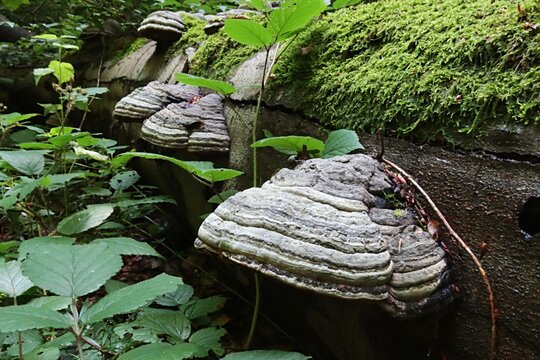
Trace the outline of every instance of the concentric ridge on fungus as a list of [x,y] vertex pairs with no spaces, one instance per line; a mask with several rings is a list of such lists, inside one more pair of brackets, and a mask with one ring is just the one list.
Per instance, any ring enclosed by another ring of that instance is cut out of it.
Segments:
[[182,20],[182,18],[176,13],[171,11],[161,10],[160,11],[156,11],[148,15],[142,22],[137,31],[138,31],[139,35],[159,42],[165,42],[169,43],[178,40],[185,30],[185,25]]
[[337,297],[349,299],[369,300],[381,304],[392,316],[403,317],[416,316],[435,311],[451,303],[453,299],[451,278],[444,252],[428,233],[415,224],[414,215],[408,212],[404,216],[392,209],[381,207],[383,193],[392,193],[393,188],[377,161],[365,155],[347,155],[326,160],[316,159],[305,161],[293,170],[282,169],[260,188],[252,188],[238,193],[221,204],[202,224],[195,245],[220,254],[231,260],[294,286]]

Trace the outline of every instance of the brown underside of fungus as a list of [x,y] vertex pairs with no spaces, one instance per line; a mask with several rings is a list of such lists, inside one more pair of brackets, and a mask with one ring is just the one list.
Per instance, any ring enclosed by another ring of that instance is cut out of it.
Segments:
[[217,94],[209,94],[196,101],[176,103],[171,104],[144,121],[141,131],[141,135],[143,139],[157,146],[168,148],[186,149],[191,152],[228,152],[230,140],[228,133],[224,112],[223,97]]
[[183,102],[190,101],[194,98],[200,95],[198,88],[190,86],[170,84],[166,84],[158,81],[152,81],[145,86],[136,89],[131,93],[123,98],[117,103],[113,112],[113,116],[120,121],[129,122],[141,122],[164,108],[171,103],[176,102]]
[[138,29],[138,34],[143,37],[151,39],[160,42],[168,43],[177,41],[185,30],[185,25],[179,15],[174,12],[161,10],[163,11],[156,11],[147,16],[142,22]]
[[282,169],[260,188],[252,188],[241,192],[226,200],[202,223],[195,245],[219,254],[240,264],[297,287],[340,298],[372,301],[379,304],[392,315],[398,317],[412,317],[436,311],[451,303],[453,299],[451,277],[444,251],[430,234],[415,224],[414,215],[408,211],[385,208],[384,193],[393,193],[393,187],[377,161],[365,155],[347,155],[326,160],[316,159],[305,161],[294,169]]

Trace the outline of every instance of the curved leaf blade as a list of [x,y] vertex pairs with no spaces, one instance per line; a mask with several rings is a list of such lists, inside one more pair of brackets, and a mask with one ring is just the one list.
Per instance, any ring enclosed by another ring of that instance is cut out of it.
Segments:
[[269,30],[253,20],[237,19],[226,19],[224,29],[225,33],[230,36],[234,40],[245,45],[254,46],[259,48],[268,47],[273,44],[272,34]]
[[29,278],[23,275],[21,268],[21,263],[15,260],[9,262],[5,262],[4,259],[0,258],[0,293],[4,293],[13,298],[18,296],[22,294],[32,287],[33,285]]
[[176,73],[175,77],[178,82],[190,85],[207,88],[215,91],[221,94],[226,95],[232,94],[236,91],[235,87],[231,84],[227,82],[215,80],[208,79],[187,74],[183,73]]
[[64,219],[58,224],[57,229],[58,232],[66,235],[78,234],[100,225],[114,212],[114,206],[110,204],[104,204],[102,205],[96,205],[89,207],[86,209],[75,213]]
[[312,137],[306,136],[281,136],[279,137],[274,137],[262,139],[255,142],[250,146],[255,148],[266,147],[271,147],[280,152],[290,155],[295,155],[303,151],[303,146],[306,146],[308,153],[321,153],[324,148],[324,143],[321,141]]
[[38,308],[28,305],[21,305],[17,306],[0,307],[0,332],[5,332],[22,331],[30,329],[51,328],[68,328],[71,324],[70,320],[67,317],[56,311],[42,308]]
[[248,351],[228,354],[228,355],[222,358],[222,360],[307,360],[312,358],[299,353],[274,350],[255,350],[253,351]]
[[332,131],[329,135],[324,146],[321,157],[324,158],[329,158],[346,154],[350,153],[352,151],[360,149],[363,150],[364,148],[361,144],[359,140],[358,136],[355,131],[350,130],[342,129],[340,130]]
[[113,238],[107,238],[97,239],[91,242],[95,244],[99,243],[103,243],[107,245],[110,250],[120,255],[137,255],[150,256],[163,257],[146,242],[138,241],[134,239],[126,237],[115,237]]

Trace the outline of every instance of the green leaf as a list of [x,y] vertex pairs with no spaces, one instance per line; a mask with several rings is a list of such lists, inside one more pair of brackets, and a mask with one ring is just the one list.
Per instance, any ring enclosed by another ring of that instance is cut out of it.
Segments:
[[208,200],[208,203],[215,204],[220,204],[226,200],[230,197],[234,195],[239,192],[236,190],[225,190],[227,191],[220,192],[220,193],[213,196]]
[[48,245],[31,249],[23,265],[23,273],[32,280],[34,284],[55,294],[72,298],[76,298],[95,291],[120,270],[122,263],[121,257],[112,251],[104,244],[90,244],[86,245]]
[[321,141],[312,137],[306,136],[282,136],[278,137],[274,137],[262,139],[255,142],[250,146],[255,148],[266,147],[271,147],[280,152],[290,155],[295,155],[302,152],[304,144],[307,148],[308,153],[319,153],[323,151],[324,147],[324,143]]
[[54,71],[53,69],[47,68],[37,68],[33,70],[33,75],[34,77],[36,87],[42,77],[53,73]]
[[210,162],[194,162],[184,161],[171,157],[163,155],[151,153],[139,152],[127,152],[129,153],[124,153],[117,156],[111,161],[111,165],[116,168],[124,166],[131,159],[135,157],[153,160],[164,160],[169,162],[191,173],[198,170],[203,164],[208,167],[213,168],[213,164]]
[[185,340],[191,335],[191,325],[189,320],[181,311],[158,309],[147,309],[138,317],[134,324],[141,327],[152,329],[157,335],[167,335],[175,337],[181,340]]
[[191,335],[189,342],[198,346],[199,351],[194,355],[198,357],[203,357],[207,355],[209,351],[212,351],[218,355],[223,355],[224,351],[220,343],[221,337],[226,334],[226,330],[219,328],[206,328],[199,330]]
[[124,190],[135,184],[140,178],[139,174],[134,170],[130,170],[128,171],[124,171],[117,174],[111,178],[110,183],[111,188],[115,190]]
[[168,196],[162,195],[154,196],[139,199],[133,199],[121,200],[110,204],[116,207],[125,208],[142,205],[153,204],[165,203],[176,204],[175,200]]
[[75,213],[64,219],[58,224],[57,229],[58,232],[63,234],[70,235],[81,233],[90,229],[98,226],[104,222],[114,211],[114,207],[109,204],[105,204],[101,205],[96,205],[89,207],[86,209]]
[[298,353],[292,352],[288,352],[276,350],[256,350],[252,351],[248,351],[228,354],[228,355],[222,358],[222,360],[307,360],[312,358]]
[[189,319],[195,319],[199,317],[204,316],[210,313],[214,312],[218,310],[222,307],[225,302],[225,298],[221,296],[213,296],[203,299],[193,299],[181,307],[185,314]]
[[161,274],[151,279],[129,286],[125,287],[105,296],[96,303],[88,308],[81,316],[81,320],[85,323],[90,324],[118,314],[128,313],[137,309],[147,304],[157,297],[166,293],[174,291],[181,282],[182,279],[165,274]]
[[[43,343],[43,338],[39,330],[35,329],[30,329],[25,331],[19,332],[9,333],[8,339],[4,342],[14,344],[7,349],[7,354],[14,357],[18,357],[20,350],[22,350],[22,354],[25,354],[24,359],[27,359],[26,353],[27,354],[38,347]],[[22,349],[19,349],[19,334],[22,345]]]
[[264,0],[249,0],[248,3],[250,6],[261,12],[265,9],[265,4]]
[[29,119],[38,115],[40,115],[36,113],[24,114],[24,115],[17,112],[12,112],[14,113],[4,114],[0,114],[0,125],[6,127],[25,120]]
[[42,172],[44,168],[45,162],[44,154],[49,152],[45,150],[32,150],[28,151],[22,150],[17,150],[15,151],[0,151],[0,157],[10,165],[20,172],[26,175],[36,175]]
[[90,176],[94,176],[94,174],[87,172],[73,172],[75,173],[64,174],[60,174],[48,175],[43,178],[40,184],[42,187],[49,188],[60,185],[64,185],[70,181],[77,178],[82,178]]
[[0,332],[24,331],[30,329],[49,328],[68,328],[71,324],[69,318],[56,311],[42,308],[38,308],[28,305],[20,305],[18,306],[13,306],[1,307],[0,310]]
[[342,129],[340,130],[332,131],[329,135],[324,146],[321,157],[324,158],[329,158],[350,153],[351,151],[360,149],[363,150],[364,148],[361,144],[357,135],[355,131]]
[[29,0],[2,0],[2,3],[6,9],[10,10],[14,10],[18,9],[21,5],[25,4],[29,4]]
[[115,291],[125,287],[129,285],[125,283],[117,280],[111,279],[109,279],[105,284],[105,289],[107,293],[111,293]]
[[275,43],[280,42],[290,37],[300,31],[304,29],[313,18],[320,15],[325,10],[326,6],[323,0],[304,0],[293,3],[296,5],[288,6],[283,6],[275,10],[270,13],[267,27],[273,37]]
[[60,236],[46,236],[42,237],[35,237],[24,241],[20,244],[19,249],[18,260],[21,261],[25,259],[28,252],[36,248],[41,246],[56,245],[71,245],[75,243],[75,238]]
[[35,35],[31,37],[34,39],[39,39],[49,41],[56,41],[58,40],[58,36],[57,35],[45,33],[46,34]]
[[5,253],[14,248],[18,246],[20,242],[19,241],[11,240],[13,241],[8,241],[0,242],[0,253]]
[[187,284],[180,284],[176,291],[165,294],[162,296],[155,299],[154,302],[162,306],[175,306],[182,305],[188,302],[194,294],[194,288]]
[[18,296],[22,294],[32,287],[33,285],[29,278],[23,275],[21,269],[21,263],[15,260],[6,263],[3,258],[0,258],[0,293],[4,293],[13,298]]
[[71,298],[63,296],[43,296],[41,297],[35,298],[28,302],[28,305],[33,306],[37,308],[43,308],[51,310],[62,310],[67,308],[71,303]]
[[228,180],[242,175],[244,173],[238,170],[223,168],[213,169],[202,171],[198,171],[192,172],[197,176],[211,183]]
[[215,80],[208,79],[187,74],[183,73],[176,73],[176,80],[181,83],[211,89],[221,94],[226,95],[232,94],[236,91],[235,87],[231,84],[227,82]]
[[63,84],[72,81],[74,78],[75,71],[71,63],[61,62],[54,60],[52,60],[49,64],[48,68],[53,70],[53,74],[58,80],[59,84]]
[[120,255],[139,255],[163,257],[147,243],[145,242],[138,241],[134,239],[126,237],[116,237],[112,238],[95,239],[92,243],[103,243],[107,245],[110,250]]
[[194,354],[194,351],[190,344],[180,344],[173,346],[167,343],[154,343],[140,346],[121,355],[117,360],[179,360],[192,358]]
[[271,32],[260,24],[252,20],[238,19],[226,19],[224,29],[225,33],[230,36],[234,40],[245,45],[254,46],[260,48],[267,48],[274,44]]
[[36,179],[34,180],[24,181],[18,184],[14,187],[6,192],[0,200],[0,207],[5,210],[12,208],[16,203],[22,201],[40,185],[42,179]]
[[55,347],[40,347],[27,354],[25,354],[25,360],[58,360],[60,357],[60,352],[59,348]]

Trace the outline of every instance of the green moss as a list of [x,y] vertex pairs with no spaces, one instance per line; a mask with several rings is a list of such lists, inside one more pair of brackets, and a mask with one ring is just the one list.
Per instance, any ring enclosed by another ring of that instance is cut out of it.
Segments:
[[238,43],[230,39],[221,29],[216,34],[209,36],[207,40],[200,46],[190,64],[190,72],[196,75],[209,77],[214,79],[225,80],[237,66],[251,57],[256,51],[256,49]]
[[195,17],[190,16],[186,15],[182,16],[182,20],[186,26],[187,29],[180,39],[167,50],[166,58],[169,59],[174,56],[181,55],[186,48],[193,47],[197,47],[206,39],[207,35],[204,33],[205,21],[202,20]]
[[[292,91],[299,107],[308,115],[331,127],[373,131],[380,127],[397,130],[401,133],[415,133],[424,138],[433,138],[437,135],[447,136],[457,131],[479,136],[489,123],[509,123],[538,124],[540,116],[540,35],[518,19],[517,1],[499,0],[386,0],[337,11],[326,16],[300,35],[282,56],[274,71],[277,76],[272,86],[284,85]],[[540,7],[531,5],[525,2],[528,22],[540,25]]]

